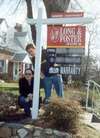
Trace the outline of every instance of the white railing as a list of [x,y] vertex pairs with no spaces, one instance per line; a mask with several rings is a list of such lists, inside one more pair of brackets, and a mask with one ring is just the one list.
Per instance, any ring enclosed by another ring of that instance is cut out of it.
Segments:
[[[96,81],[90,80],[87,82],[87,87],[86,102],[86,110],[90,110],[89,109],[94,113],[100,116],[100,85],[95,82]],[[89,105],[89,102],[91,102],[91,105]]]

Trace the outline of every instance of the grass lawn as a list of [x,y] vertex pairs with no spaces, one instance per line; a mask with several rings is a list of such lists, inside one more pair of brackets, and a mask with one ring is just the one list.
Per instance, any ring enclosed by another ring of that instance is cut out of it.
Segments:
[[[18,83],[7,83],[3,82],[5,83],[0,83],[0,91],[3,92],[7,92],[12,93],[16,95],[18,95],[19,91],[18,93],[19,89]],[[79,97],[81,92],[79,91],[81,90],[70,88],[66,89],[64,91],[64,97],[65,97],[69,99],[74,97],[75,99]],[[43,98],[45,96],[44,89],[41,89],[40,92],[40,94]],[[51,96],[54,96],[52,97],[56,96],[56,94],[55,90],[52,90]]]
[[[18,95],[19,93],[19,88],[18,83],[7,83],[3,82],[5,83],[0,83],[0,91],[2,92],[13,93],[14,95]],[[44,96],[44,90],[42,88],[40,91],[40,94],[43,98]]]
[[100,138],[100,132],[93,128],[85,124],[81,124],[79,130],[79,131],[75,137],[73,138]]
[[0,83],[0,91],[3,92],[7,92],[12,93],[16,95],[18,95],[18,91],[19,87],[18,88],[18,83],[7,83],[3,82],[5,83]]

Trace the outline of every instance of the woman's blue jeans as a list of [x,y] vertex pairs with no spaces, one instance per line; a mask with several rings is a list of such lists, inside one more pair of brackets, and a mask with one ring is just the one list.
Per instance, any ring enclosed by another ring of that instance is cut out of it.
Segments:
[[63,97],[63,85],[62,76],[60,75],[53,75],[49,77],[45,77],[44,80],[45,96],[45,98],[48,99],[51,97],[51,89],[54,87],[56,91],[57,96],[62,97]]
[[18,101],[20,106],[23,108],[24,108],[25,114],[28,116],[30,116],[31,112],[30,107],[32,107],[32,101],[27,102],[25,97],[23,96],[19,96],[19,97]]

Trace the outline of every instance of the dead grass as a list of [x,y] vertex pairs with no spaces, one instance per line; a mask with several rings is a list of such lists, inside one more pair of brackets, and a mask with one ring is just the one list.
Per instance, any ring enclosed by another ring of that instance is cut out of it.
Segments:
[[[64,99],[56,97],[50,99],[50,103],[45,107],[44,106],[44,111],[45,111],[43,115],[41,116],[39,121],[38,123],[40,124],[44,122],[45,126],[43,127],[49,127],[54,128],[61,131],[65,131],[71,133],[69,132],[74,133],[78,132],[77,131],[79,119],[79,115],[82,111],[81,110],[80,104],[76,101],[72,100],[67,100],[63,98]],[[41,123],[41,118],[44,121],[42,122]]]
[[100,138],[100,132],[89,126],[85,124],[80,124],[80,126],[77,134],[72,137],[74,138]]

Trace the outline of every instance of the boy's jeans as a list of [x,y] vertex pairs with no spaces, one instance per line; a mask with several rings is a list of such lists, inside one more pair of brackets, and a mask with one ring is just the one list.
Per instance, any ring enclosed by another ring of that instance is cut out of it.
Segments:
[[62,97],[63,97],[63,85],[62,76],[60,75],[53,75],[49,77],[45,77],[44,80],[45,94],[45,98],[47,99],[51,97],[51,89],[54,87],[56,91],[57,96]]

